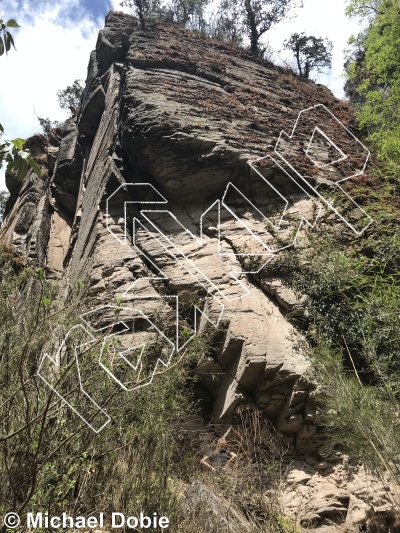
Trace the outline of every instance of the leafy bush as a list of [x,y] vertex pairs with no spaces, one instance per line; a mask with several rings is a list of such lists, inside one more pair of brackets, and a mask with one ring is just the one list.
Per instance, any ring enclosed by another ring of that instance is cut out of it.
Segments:
[[352,38],[353,52],[347,63],[348,85],[350,89],[352,99],[357,103],[359,125],[365,130],[373,143],[379,156],[396,164],[398,172],[400,161],[400,133],[399,124],[400,78],[399,69],[400,47],[400,27],[399,6],[397,0],[377,0],[372,4],[363,0],[351,0],[349,4],[348,13],[354,16],[359,16],[368,22],[368,27],[356,38]]
[[82,80],[76,79],[72,85],[66,87],[65,89],[57,91],[57,96],[60,107],[66,111],[73,112],[79,107],[84,87]]
[[327,224],[310,236],[311,246],[306,250],[293,250],[281,255],[274,267],[274,273],[298,293],[307,296],[306,311],[298,322],[308,339],[307,349],[313,362],[313,369],[319,387],[316,400],[322,405],[320,422],[330,429],[332,443],[341,446],[354,458],[359,458],[371,466],[378,467],[390,473],[398,484],[400,480],[400,439],[398,430],[400,406],[400,364],[399,359],[400,333],[400,232],[391,218],[391,206],[387,204],[381,210],[382,225],[371,228],[356,242],[352,241],[340,227]]
[[45,134],[49,134],[52,129],[58,127],[62,124],[58,121],[52,121],[48,118],[38,117],[38,120],[40,125],[42,129]]
[[[142,512],[150,516],[155,512],[170,519],[170,531],[199,532],[221,531],[217,523],[211,530],[202,513],[193,516],[182,508],[182,496],[186,484],[200,477],[218,494],[230,501],[252,519],[257,531],[274,532],[296,531],[290,520],[281,514],[276,494],[282,474],[280,469],[283,450],[271,431],[261,420],[257,409],[244,409],[241,413],[241,430],[230,444],[238,453],[238,462],[223,475],[215,476],[199,470],[205,442],[209,447],[214,439],[211,426],[197,433],[190,424],[198,414],[193,399],[192,386],[195,380],[191,369],[201,356],[212,351],[211,343],[215,331],[196,337],[176,363],[156,376],[152,385],[133,390],[130,394],[115,388],[115,383],[94,372],[94,361],[99,359],[100,342],[89,348],[79,350],[81,376],[85,376],[85,387],[92,379],[93,393],[100,390],[112,420],[101,432],[95,433],[37,376],[38,366],[44,352],[53,353],[85,308],[79,284],[66,304],[60,305],[57,291],[46,279],[43,269],[30,266],[10,247],[0,246],[0,471],[2,482],[0,493],[0,513],[14,511],[23,516],[28,512],[48,512],[50,516],[59,515],[63,512],[73,516],[86,516],[103,512],[107,515],[116,510],[130,516]],[[66,343],[61,367],[53,372],[58,388],[72,405],[82,405],[83,398],[76,375],[72,370],[74,359],[73,347]]]
[[[102,393],[113,421],[99,433],[94,433],[37,375],[38,365],[44,351],[53,352],[68,331],[77,321],[78,310],[83,312],[79,292],[64,307],[57,304],[57,291],[46,281],[43,270],[30,267],[9,247],[0,248],[0,354],[0,403],[1,407],[0,442],[1,453],[0,468],[2,483],[0,498],[0,514],[13,510],[18,513],[48,511],[56,515],[64,511],[75,516],[115,510],[129,514],[158,512],[169,517],[174,524],[178,519],[177,478],[184,477],[185,457],[190,451],[184,446],[184,418],[194,411],[191,398],[190,360],[206,348],[201,340],[188,348],[186,364],[181,364],[156,377],[153,385],[135,390],[129,395],[118,392],[111,380],[96,375],[95,385]],[[70,364],[56,374],[57,390],[64,391],[70,403],[82,404],[82,394]],[[93,373],[93,357],[99,358],[99,345],[80,353],[81,370],[90,378]],[[64,356],[73,363],[73,356],[68,345]]]

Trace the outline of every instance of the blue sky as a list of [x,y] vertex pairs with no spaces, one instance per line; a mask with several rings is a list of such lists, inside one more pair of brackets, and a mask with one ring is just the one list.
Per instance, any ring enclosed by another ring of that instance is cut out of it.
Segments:
[[68,19],[72,21],[78,22],[83,18],[90,17],[94,20],[104,17],[107,12],[113,5],[116,7],[118,2],[110,0],[84,0],[65,2],[54,0],[3,0],[1,7],[3,12],[6,12],[8,17],[23,17],[24,21],[31,22],[42,12],[52,6],[60,5],[61,7],[57,21],[61,23]]
[[82,0],[82,4],[86,10],[90,13],[92,13],[95,19],[105,14],[111,6],[111,2],[104,0]]
[[[36,115],[54,120],[63,120],[68,116],[58,106],[56,92],[71,84],[76,79],[85,79],[90,51],[94,49],[99,29],[104,26],[104,18],[109,8],[126,11],[119,6],[121,0],[3,0],[0,4],[0,19],[15,18],[22,28],[13,32],[17,49],[0,58],[1,73],[0,96],[0,122],[4,127],[8,138],[21,137],[25,138],[40,130]],[[334,44],[332,72],[319,76],[318,81],[325,84],[339,97],[343,97],[343,51],[350,36],[360,30],[357,21],[347,19],[344,14],[346,0],[304,0],[304,8],[296,11],[296,17],[284,21],[268,32],[268,41],[276,51],[274,55],[275,62],[280,63],[286,56],[281,50],[283,41],[293,32],[304,32],[320,37],[328,37]],[[0,172],[0,190],[4,189],[4,168]]]

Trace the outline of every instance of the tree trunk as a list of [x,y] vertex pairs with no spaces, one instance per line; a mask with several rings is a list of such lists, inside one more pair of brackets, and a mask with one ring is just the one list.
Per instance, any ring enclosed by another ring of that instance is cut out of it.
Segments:
[[145,30],[145,24],[144,9],[143,0],[136,0],[135,4],[136,4],[138,14],[141,26],[142,29]]
[[296,56],[297,64],[299,72],[299,76],[302,77],[303,77],[303,73],[301,65],[300,56],[300,48],[298,44],[296,46]]
[[247,19],[250,32],[251,52],[255,55],[259,55],[259,48],[258,44],[260,35],[259,34],[257,28],[254,11],[251,5],[251,0],[245,0],[244,5],[246,12]]

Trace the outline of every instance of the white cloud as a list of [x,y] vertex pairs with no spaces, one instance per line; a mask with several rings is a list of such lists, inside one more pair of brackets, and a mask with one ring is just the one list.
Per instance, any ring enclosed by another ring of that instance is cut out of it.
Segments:
[[120,11],[128,14],[132,14],[132,9],[128,7],[123,7],[119,4],[121,4],[121,0],[111,0],[112,9],[116,11]]
[[[64,120],[68,115],[59,107],[56,95],[57,90],[64,88],[78,78],[86,79],[90,51],[95,47],[98,31],[104,24],[104,20],[93,21],[87,12],[80,8],[78,0],[58,0],[51,2],[43,2],[33,10],[27,3],[13,15],[22,28],[13,32],[17,51],[11,50],[8,55],[0,58],[1,73],[0,120],[5,129],[7,138],[21,137],[25,138],[41,130],[35,112],[42,117],[48,117],[52,120]],[[0,172],[0,190],[4,189],[4,168]],[[6,15],[8,16],[11,8],[17,8],[16,1],[7,6],[8,11]],[[73,9],[75,22],[65,15]]]

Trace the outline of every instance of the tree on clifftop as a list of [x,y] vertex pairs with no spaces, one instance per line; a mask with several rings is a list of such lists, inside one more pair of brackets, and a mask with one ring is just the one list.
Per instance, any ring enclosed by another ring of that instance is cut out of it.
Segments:
[[219,0],[216,12],[212,15],[206,15],[205,9],[211,0],[122,0],[121,6],[131,8],[134,15],[139,18],[142,29],[146,29],[146,19],[153,17],[159,17],[169,22],[175,22],[184,26],[189,29],[201,31],[207,35],[218,38],[222,40],[231,39],[239,43],[245,37],[249,38],[251,53],[262,58],[266,49],[260,45],[260,38],[274,25],[280,22],[287,17],[291,8],[302,7],[302,0]]
[[315,68],[318,72],[322,69],[326,67],[330,68],[332,63],[332,54],[331,52],[333,47],[332,42],[327,39],[317,38],[314,36],[307,36],[303,33],[293,33],[290,38],[284,42],[284,48],[292,52],[296,62],[296,68],[298,75],[302,78],[308,79]]
[[165,6],[163,15],[165,16],[167,21],[172,21],[194,30],[204,31],[206,26],[205,13],[205,9],[209,2],[209,0],[170,0]]
[[60,107],[66,111],[70,111],[72,114],[76,111],[80,104],[80,102],[84,88],[83,80],[76,79],[72,85],[66,87],[65,89],[57,91],[57,96]]
[[193,30],[197,30],[204,31],[206,26],[205,13],[205,8],[208,4],[210,0],[170,0],[166,1],[160,0],[122,0],[121,6],[131,8],[133,13],[139,18],[142,29],[146,29],[146,19],[153,17],[159,17],[164,19],[168,22],[174,22]]
[[123,7],[127,7],[131,8],[134,14],[139,18],[142,29],[146,29],[146,19],[150,17],[155,15],[160,14],[161,6],[161,0],[124,0],[119,4]]
[[262,57],[264,52],[263,48],[260,45],[260,38],[274,25],[278,23],[287,17],[289,10],[295,7],[302,7],[302,1],[294,0],[238,0],[230,0],[228,1],[238,6],[239,10],[240,22],[243,32],[250,40],[250,47],[252,54]]

